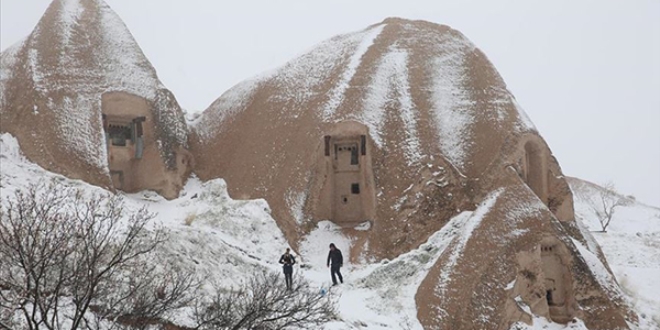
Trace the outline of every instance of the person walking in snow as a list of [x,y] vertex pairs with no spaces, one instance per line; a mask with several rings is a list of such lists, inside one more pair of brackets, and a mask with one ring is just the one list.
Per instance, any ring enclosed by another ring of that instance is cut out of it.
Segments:
[[296,262],[294,257],[290,254],[290,250],[291,249],[287,248],[285,253],[280,257],[279,263],[283,265],[283,272],[284,272],[287,289],[291,289],[292,284],[292,280],[293,266]]
[[337,286],[336,274],[343,285],[343,278],[340,269],[343,264],[343,257],[341,251],[337,249],[333,242],[329,246],[330,249],[327,260],[327,267],[330,267],[331,271],[331,277],[333,282],[333,286]]

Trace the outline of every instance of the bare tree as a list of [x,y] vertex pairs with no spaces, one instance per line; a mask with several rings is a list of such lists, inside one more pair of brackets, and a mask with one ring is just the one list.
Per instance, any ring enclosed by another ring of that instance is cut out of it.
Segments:
[[278,273],[256,273],[243,285],[239,288],[226,291],[216,286],[215,292],[210,301],[198,302],[194,312],[198,325],[196,329],[204,330],[211,329],[229,329],[233,330],[246,329],[299,329],[318,328],[318,325],[328,322],[336,318],[335,301],[331,294],[322,294],[317,290],[311,287],[308,282],[299,277],[294,280],[294,286],[288,290]]
[[330,294],[322,295],[301,278],[297,278],[292,289],[288,291],[278,274],[261,273],[254,276],[238,289],[225,291],[216,286],[216,291],[205,299],[198,298],[199,281],[188,271],[170,264],[165,255],[154,253],[167,237],[164,229],[147,226],[154,216],[145,209],[129,211],[119,197],[106,194],[87,194],[80,190],[54,182],[36,184],[17,192],[12,196],[0,201],[0,329],[58,330],[63,329],[144,329],[152,325],[168,323],[163,318],[168,312],[184,307],[193,307],[198,329],[265,329],[312,328],[336,318],[335,301]]
[[629,204],[630,200],[617,192],[613,183],[609,182],[603,185],[602,184],[602,189],[598,189],[598,193],[594,196],[589,196],[587,199],[589,205],[595,213],[601,226],[602,232],[606,232],[612,220],[613,216],[618,208]]
[[159,318],[164,312],[183,306],[191,301],[189,294],[196,284],[194,278],[182,271],[156,271],[155,266],[149,266],[147,260],[167,236],[163,228],[150,230],[146,226],[155,216],[144,208],[128,214],[120,197],[103,194],[85,195],[81,190],[67,187],[53,181],[33,185],[18,191],[11,197],[1,201],[0,218],[0,307],[4,312],[0,321],[0,326],[30,329],[96,329],[103,320],[112,322],[126,318],[133,320]]

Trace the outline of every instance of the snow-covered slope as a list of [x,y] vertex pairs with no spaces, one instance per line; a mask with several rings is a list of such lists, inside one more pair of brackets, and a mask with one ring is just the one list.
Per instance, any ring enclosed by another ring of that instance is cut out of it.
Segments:
[[606,232],[601,232],[601,227],[597,217],[591,206],[589,200],[597,196],[604,188],[592,183],[575,178],[569,178],[568,181],[574,193],[576,217],[586,230],[589,230],[601,248],[619,284],[640,315],[640,328],[645,329],[660,329],[660,262],[660,208],[648,205],[633,200],[627,205],[619,207],[615,212],[612,220]]
[[[153,226],[162,225],[168,232],[168,239],[158,252],[163,259],[186,268],[212,283],[218,282],[227,287],[238,285],[250,275],[262,269],[278,270],[277,262],[281,253],[288,245],[281,232],[270,216],[270,210],[265,200],[234,201],[229,198],[224,181],[219,179],[202,183],[194,178],[189,180],[180,198],[169,201],[155,193],[148,191],[137,194],[123,194],[125,209],[135,211],[146,206],[149,211],[157,213]],[[3,202],[18,189],[25,188],[29,185],[50,180],[55,180],[67,187],[80,189],[87,193],[108,192],[79,180],[72,180],[57,174],[46,171],[37,165],[30,162],[22,155],[16,139],[6,133],[0,137],[0,162],[2,170],[0,176],[0,197]],[[182,318],[177,321],[185,324],[188,320]]]
[[[227,287],[238,284],[259,269],[279,270],[278,257],[288,245],[272,217],[267,203],[263,200],[233,201],[227,194],[225,182],[220,179],[202,182],[194,178],[188,182],[180,198],[168,201],[154,193],[124,194],[126,208],[134,210],[145,206],[158,214],[155,222],[163,225],[170,233],[170,239],[159,252],[174,262],[194,271],[209,281],[218,282]],[[420,247],[390,260],[357,265],[348,262],[343,270],[345,284],[331,290],[338,295],[339,320],[326,325],[324,329],[423,329],[418,319],[415,295],[420,284],[446,248],[468,240],[475,225],[488,210],[496,195],[473,212],[463,212],[449,221],[441,230],[435,233]],[[103,189],[48,172],[24,158],[15,139],[7,133],[0,136],[0,160],[2,165],[0,197],[4,200],[17,189],[42,180],[56,179],[67,186],[80,188],[88,192],[97,192]],[[298,254],[301,266],[294,270],[320,288],[327,288],[330,282],[329,272],[325,265],[328,243],[335,243],[347,256],[354,243],[330,222],[321,222],[305,239]],[[564,327],[540,318],[531,329],[544,329],[549,325],[558,330]],[[189,322],[184,313],[174,317],[174,321],[184,325]],[[582,329],[572,325],[567,329]]]
[[[169,231],[170,239],[159,252],[172,261],[197,272],[200,276],[211,282],[218,282],[227,287],[239,284],[249,276],[260,269],[279,271],[278,259],[280,255],[288,245],[272,217],[267,203],[263,200],[233,201],[227,194],[225,182],[219,178],[203,183],[194,178],[188,182],[180,198],[168,201],[154,193],[124,194],[125,205],[130,211],[145,207],[158,214],[154,222],[162,225]],[[339,296],[340,320],[326,326],[327,329],[353,329],[363,327],[378,329],[395,329],[399,328],[422,329],[416,317],[415,294],[420,283],[439,255],[470,218],[471,212],[464,212],[453,220],[441,231],[435,234],[421,247],[391,261],[385,260],[377,264],[353,265],[347,261],[344,271],[345,285],[333,289]],[[99,192],[103,189],[46,171],[23,157],[17,142],[10,134],[2,134],[0,138],[0,160],[2,165],[0,197],[4,200],[16,190],[41,181],[54,179],[67,186],[81,189],[88,192]],[[329,243],[334,242],[347,256],[352,244],[351,240],[343,235],[339,229],[330,222],[322,222],[308,237],[301,247],[299,262],[306,267],[296,267],[296,272],[302,275],[320,288],[330,286],[329,272],[325,266]],[[177,321],[185,325],[189,321],[181,316]]]
[[[170,239],[159,252],[174,262],[197,272],[201,277],[228,287],[239,284],[254,272],[263,269],[279,271],[278,258],[288,245],[270,214],[270,210],[265,200],[234,201],[227,195],[225,181],[218,179],[203,183],[196,179],[190,179],[179,199],[168,201],[154,193],[148,192],[124,195],[126,208],[133,211],[145,206],[157,215],[155,222],[164,226],[169,231]],[[453,220],[441,231],[433,235],[427,244],[391,261],[385,260],[378,264],[354,265],[347,262],[344,270],[345,286],[332,289],[340,296],[339,305],[341,320],[327,325],[326,329],[352,329],[363,327],[378,329],[406,328],[422,329],[416,317],[415,294],[420,283],[439,255],[470,218],[471,212],[464,212]],[[103,189],[75,180],[71,180],[56,174],[48,172],[24,158],[16,141],[10,134],[3,134],[0,138],[0,159],[2,164],[0,197],[4,200],[16,190],[44,180],[56,179],[67,186],[74,187],[90,192],[97,192]],[[331,222],[322,222],[308,237],[301,247],[299,259],[304,268],[296,267],[296,271],[319,287],[329,287],[330,277],[325,264],[329,243],[334,242],[347,256],[353,243]],[[182,318],[177,321],[186,325],[188,320]]]

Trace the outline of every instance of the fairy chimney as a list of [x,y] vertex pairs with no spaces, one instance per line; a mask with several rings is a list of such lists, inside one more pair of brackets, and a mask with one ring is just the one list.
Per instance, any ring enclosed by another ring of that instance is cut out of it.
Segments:
[[[364,30],[331,38],[272,72],[247,80],[224,93],[193,124],[191,144],[197,163],[195,171],[201,179],[225,178],[233,198],[265,198],[270,204],[273,215],[291,243],[297,245],[318,222],[326,219],[338,224],[353,242],[349,259],[354,262],[392,258],[416,248],[463,211],[472,211],[470,222],[436,262],[417,292],[418,317],[426,329],[508,329],[515,321],[531,322],[533,316],[544,316],[563,324],[580,317],[590,329],[623,329],[634,317],[619,294],[590,273],[586,253],[580,247],[587,239],[575,224],[572,195],[553,154],[489,60],[461,33],[446,26],[426,22],[389,18]],[[606,264],[600,250],[587,252]]]
[[46,169],[94,184],[134,192],[145,189],[153,189],[168,198],[175,198],[192,168],[192,156],[187,147],[188,129],[177,101],[158,79],[155,71],[120,18],[101,0],[54,0],[30,35],[1,54],[2,72],[0,79],[0,132],[9,132],[17,138],[26,156]]

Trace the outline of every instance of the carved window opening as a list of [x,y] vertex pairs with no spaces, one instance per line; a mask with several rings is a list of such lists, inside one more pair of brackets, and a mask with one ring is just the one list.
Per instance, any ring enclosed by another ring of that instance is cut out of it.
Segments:
[[351,155],[351,165],[357,165],[359,164],[358,151],[356,146],[352,146],[354,147],[350,147]]
[[103,127],[106,133],[106,137],[112,146],[117,146],[124,147],[128,145],[128,141],[130,140],[131,144],[135,146],[135,158],[141,159],[144,151],[144,137],[143,123],[146,119],[146,117],[137,117],[130,120],[123,118],[113,118],[103,114],[102,117],[103,123]]
[[113,124],[108,124],[108,132],[109,138],[113,146],[127,146],[127,140],[132,140],[132,129],[130,123],[129,125]]

